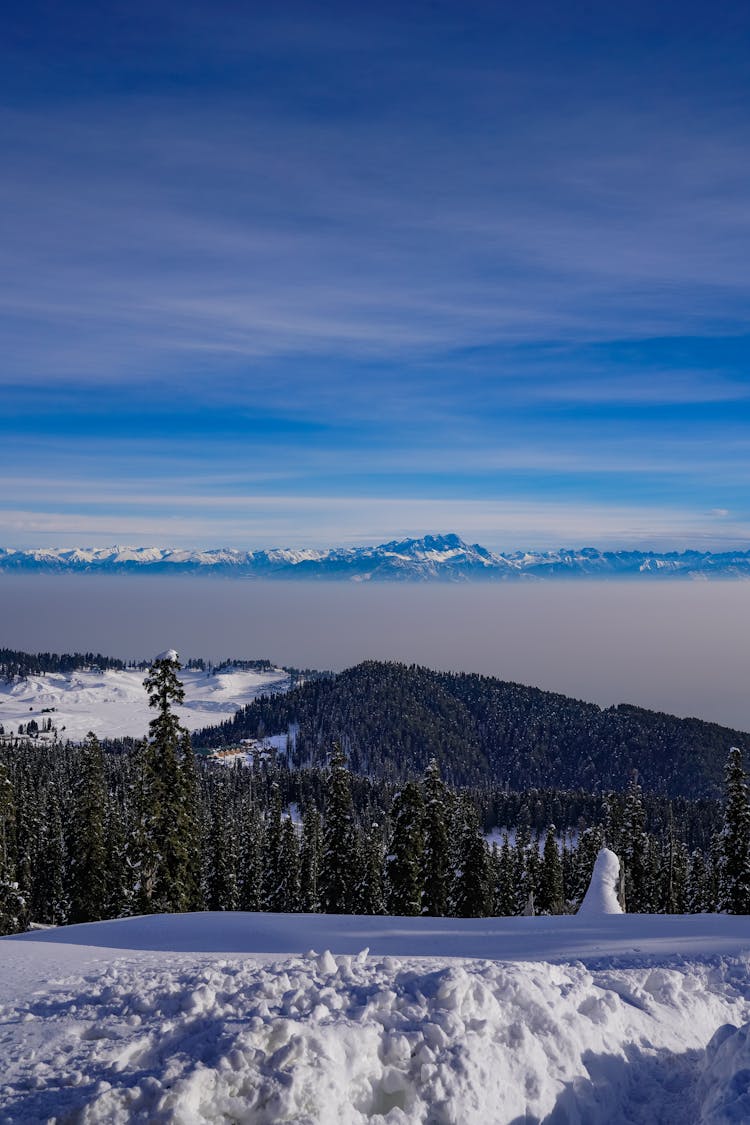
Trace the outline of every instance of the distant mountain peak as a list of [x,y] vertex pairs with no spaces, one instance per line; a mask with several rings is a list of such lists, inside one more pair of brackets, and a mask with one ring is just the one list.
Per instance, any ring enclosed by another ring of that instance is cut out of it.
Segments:
[[119,545],[108,547],[41,548],[21,550],[0,547],[0,572],[98,572],[207,573],[250,578],[278,578],[346,579],[353,581],[484,581],[537,580],[548,578],[630,578],[644,580],[727,578],[750,578],[750,550],[715,553],[695,550],[661,552],[633,550],[602,550],[591,546],[544,551],[522,550],[498,554],[478,544],[468,544],[455,532],[400,539],[369,547],[288,548],[248,551],[231,548],[194,549]]

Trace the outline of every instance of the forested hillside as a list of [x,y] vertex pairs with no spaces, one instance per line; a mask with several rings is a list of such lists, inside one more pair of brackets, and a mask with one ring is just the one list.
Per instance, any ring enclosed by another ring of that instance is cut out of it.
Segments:
[[715,797],[721,792],[723,767],[731,745],[747,746],[748,735],[696,719],[682,719],[625,704],[607,709],[557,694],[480,675],[437,672],[425,668],[394,663],[364,662],[331,678],[303,684],[284,695],[259,698],[222,725],[204,730],[193,740],[197,746],[230,744],[244,738],[292,730],[290,754],[292,765],[322,764],[335,740],[346,748],[351,770],[392,781],[420,774],[434,756],[448,782],[455,785],[502,785],[514,790],[550,787],[591,790],[622,789],[635,769],[644,790],[676,797]]
[[120,670],[126,666],[124,661],[89,652],[85,653],[65,653],[61,654],[45,652],[35,654],[0,647],[0,677],[10,680],[15,677],[59,673],[67,673],[85,668],[97,668],[103,670],[115,669]]

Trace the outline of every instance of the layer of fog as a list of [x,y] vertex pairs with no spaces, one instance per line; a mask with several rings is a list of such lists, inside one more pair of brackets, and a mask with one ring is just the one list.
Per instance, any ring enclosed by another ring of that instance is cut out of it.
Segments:
[[92,650],[126,658],[145,658],[172,645],[188,656],[258,658],[295,666],[339,669],[368,658],[419,662],[435,668],[481,672],[606,704],[629,702],[682,715],[694,715],[750,731],[750,583],[557,583],[521,585],[393,585],[289,583],[166,577],[0,575],[0,646],[36,651]]

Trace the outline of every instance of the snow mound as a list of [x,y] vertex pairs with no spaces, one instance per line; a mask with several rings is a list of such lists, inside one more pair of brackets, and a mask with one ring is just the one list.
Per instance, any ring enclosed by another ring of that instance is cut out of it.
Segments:
[[707,1048],[700,1086],[702,1098],[702,1125],[734,1125],[750,1121],[750,1022],[739,1028],[727,1024],[717,1030]]
[[685,965],[680,969],[650,968],[592,971],[579,964],[414,961],[313,952],[264,966],[237,959],[202,962],[172,955],[155,966],[116,961],[3,1007],[3,1075],[0,1087],[0,1118],[9,1124],[51,1120],[122,1125],[132,1122],[251,1122],[255,1125],[360,1125],[375,1121],[390,1125],[492,1125],[549,1120],[601,1124],[748,1120],[701,1113],[700,1097],[722,1086],[723,1072],[715,1065],[708,1086],[699,1084],[704,1046],[718,1025],[750,1015],[747,999],[737,994],[737,979],[747,979],[748,965]]
[[617,897],[620,874],[620,862],[616,854],[607,848],[602,848],[597,855],[589,887],[579,908],[578,914],[588,915],[605,914],[622,914],[623,912]]

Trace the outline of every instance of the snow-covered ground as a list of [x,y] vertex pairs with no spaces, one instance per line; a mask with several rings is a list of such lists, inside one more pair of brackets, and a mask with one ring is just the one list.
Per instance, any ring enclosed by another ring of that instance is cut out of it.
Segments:
[[750,919],[713,916],[669,917],[624,915],[472,920],[260,915],[238,913],[148,917],[36,932],[0,942],[0,1121],[229,1123],[343,1125],[366,1122],[436,1125],[564,1125],[688,1125],[750,1122]]
[[[68,674],[50,674],[17,679],[10,683],[0,680],[0,722],[7,733],[16,733],[19,724],[27,724],[32,718],[41,726],[50,718],[61,739],[81,740],[91,729],[100,737],[145,736],[152,716],[143,684],[145,672],[130,670],[78,671]],[[183,724],[191,730],[215,724],[233,716],[237,710],[260,694],[287,689],[290,677],[279,668],[262,672],[238,670],[229,670],[209,675],[198,670],[183,669],[179,674],[185,690],[185,705],[176,709]]]

